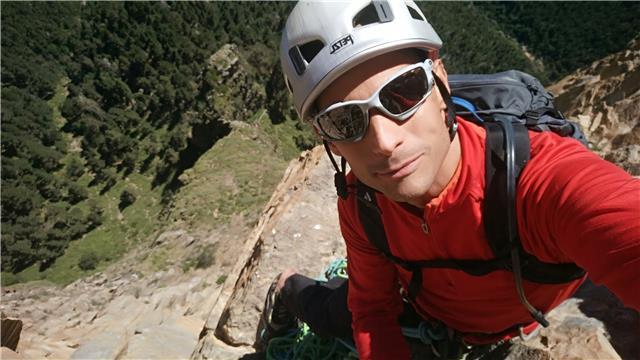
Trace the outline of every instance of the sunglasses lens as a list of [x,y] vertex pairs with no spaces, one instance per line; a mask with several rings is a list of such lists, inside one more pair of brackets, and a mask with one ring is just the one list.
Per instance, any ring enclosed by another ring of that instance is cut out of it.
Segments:
[[423,68],[415,68],[399,76],[389,83],[380,91],[379,98],[381,103],[391,114],[396,115],[401,114],[409,110],[418,104],[422,100],[429,90],[428,77]]
[[320,115],[316,120],[321,131],[329,138],[335,140],[345,140],[360,137],[365,130],[366,124],[365,114],[363,112],[357,105],[345,105],[337,108]]

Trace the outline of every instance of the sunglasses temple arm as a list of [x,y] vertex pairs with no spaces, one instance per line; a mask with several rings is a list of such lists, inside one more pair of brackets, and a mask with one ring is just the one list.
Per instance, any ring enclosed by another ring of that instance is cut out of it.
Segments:
[[447,124],[449,131],[450,140],[453,141],[457,131],[457,123],[454,105],[448,90],[440,78],[433,72],[432,72],[435,82],[444,100],[447,107]]

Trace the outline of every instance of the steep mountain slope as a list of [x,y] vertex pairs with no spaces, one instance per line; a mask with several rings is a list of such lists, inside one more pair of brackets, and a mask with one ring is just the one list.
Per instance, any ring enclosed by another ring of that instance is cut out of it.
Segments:
[[[289,171],[276,199],[263,210],[290,160],[311,143],[291,117],[291,109],[273,49],[265,39],[279,31],[280,17],[292,3],[255,3],[27,3],[2,3],[2,209],[3,281],[51,280],[64,285],[79,277],[97,273],[64,287],[35,283],[2,288],[2,311],[25,322],[19,352],[28,358],[58,358],[90,356],[136,358],[188,357],[202,329],[216,350],[236,355],[248,352],[266,285],[281,266],[295,266],[315,276],[326,261],[342,252],[331,211],[335,205],[329,165],[318,150],[295,161],[301,172]],[[536,68],[514,54],[517,44],[503,36],[493,36],[498,27],[485,23],[468,4],[424,3],[451,49],[443,52],[453,72],[490,71],[514,67]],[[38,261],[12,279],[8,272],[5,247],[17,238],[14,250],[28,254],[50,241],[51,253],[66,249],[44,272]],[[69,120],[76,125],[89,124],[88,129],[106,134],[100,142],[63,125]],[[170,63],[180,56],[194,61],[174,70]],[[313,220],[306,225],[291,218],[306,211]],[[482,38],[497,39],[488,52]],[[181,71],[193,75],[189,80],[175,75]],[[143,50],[128,57],[123,49]],[[256,19],[256,27],[238,20]],[[280,222],[268,222],[276,210]],[[24,135],[35,128],[37,139]],[[197,101],[187,101],[196,89]],[[262,245],[254,248],[254,239],[262,239]],[[198,349],[210,349],[204,339]],[[44,176],[50,165],[53,177]],[[198,44],[195,51],[186,39]],[[231,41],[245,46],[223,45]],[[85,220],[95,228],[82,227]],[[16,215],[5,216],[17,207]],[[70,65],[66,71],[59,62]]]
[[[23,321],[24,325],[17,351],[25,358],[187,358],[196,346],[198,336],[227,279],[235,279],[231,274],[237,259],[243,256],[242,245],[251,232],[252,227],[261,217],[263,203],[267,202],[287,166],[282,153],[292,150],[277,138],[287,135],[287,124],[274,125],[265,116],[250,123],[232,123],[229,135],[217,143],[197,161],[195,165],[180,177],[184,184],[164,218],[163,231],[158,231],[150,242],[135,247],[114,265],[104,268],[97,274],[74,282],[64,287],[31,283],[3,287],[0,311]],[[246,153],[246,162],[236,157],[237,153]],[[255,159],[260,159],[260,165],[255,165]],[[255,180],[247,185],[248,179]]]
[[[64,284],[108,265],[139,244],[151,240],[160,226],[166,206],[180,185],[178,177],[218,140],[230,133],[229,121],[250,122],[261,108],[269,108],[267,96],[273,89],[265,89],[276,58],[277,31],[282,14],[292,6],[288,3],[56,3],[2,2],[2,9],[2,199],[2,244],[3,284],[42,279]],[[212,58],[228,41],[234,41],[241,46]]]

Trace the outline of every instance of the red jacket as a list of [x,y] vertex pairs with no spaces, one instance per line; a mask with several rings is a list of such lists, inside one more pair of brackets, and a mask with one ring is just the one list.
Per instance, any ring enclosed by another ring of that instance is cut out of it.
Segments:
[[[517,190],[517,208],[520,239],[525,250],[545,262],[573,262],[587,271],[593,282],[606,285],[629,307],[640,308],[640,182],[616,166],[600,159],[575,140],[560,137],[550,132],[531,133],[531,159],[522,173]],[[441,194],[421,209],[392,201],[378,193],[377,198],[391,252],[396,256],[408,260],[447,259],[491,259],[493,255],[485,238],[482,217],[485,171],[485,130],[473,123],[460,119],[458,132],[462,150],[461,161],[452,179]],[[349,283],[348,304],[353,316],[354,337],[361,359],[376,358],[409,358],[409,351],[396,319],[402,310],[398,279],[406,290],[412,274],[388,261],[369,243],[359,220],[355,196],[350,196],[345,200],[338,200],[341,230],[347,245]],[[458,270],[442,269],[423,270],[423,287],[416,300],[417,310],[423,317],[439,319],[452,328],[465,333],[497,333],[520,323],[531,323],[532,319],[518,298],[512,272],[497,271],[481,277],[472,276]],[[584,279],[565,284],[545,285],[523,281],[526,295],[532,305],[546,313],[574,293]],[[422,230],[422,220],[427,224],[428,234]],[[348,178],[351,183],[356,179],[351,173]]]

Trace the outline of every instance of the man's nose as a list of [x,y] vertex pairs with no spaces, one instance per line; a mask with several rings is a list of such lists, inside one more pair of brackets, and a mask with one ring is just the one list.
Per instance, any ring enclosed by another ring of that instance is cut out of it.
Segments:
[[397,146],[398,147],[403,141],[402,135],[403,131],[399,123],[392,119],[386,116],[378,110],[373,109],[369,111],[369,127],[365,138],[368,144],[371,148],[372,152],[385,156],[390,156]]

